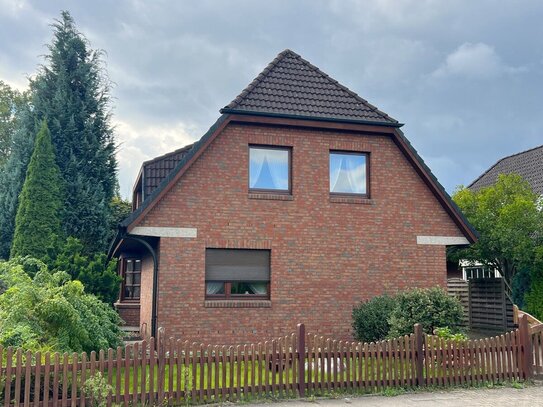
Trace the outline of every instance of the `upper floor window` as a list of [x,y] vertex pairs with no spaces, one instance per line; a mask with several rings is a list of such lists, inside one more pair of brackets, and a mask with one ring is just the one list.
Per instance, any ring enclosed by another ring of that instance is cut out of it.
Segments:
[[290,192],[291,186],[291,173],[291,149],[282,147],[260,146],[249,146],[249,190],[257,191]]
[[335,194],[350,194],[355,195],[368,196],[368,154],[364,153],[337,151],[330,151],[330,164],[329,168],[330,186],[330,193]]
[[123,268],[122,299],[125,300],[139,300],[140,296],[141,278],[141,259],[131,258],[124,258],[123,261]]
[[228,249],[206,249],[205,262],[206,297],[220,299],[230,298],[235,299],[242,299],[269,298],[270,264],[270,250]]

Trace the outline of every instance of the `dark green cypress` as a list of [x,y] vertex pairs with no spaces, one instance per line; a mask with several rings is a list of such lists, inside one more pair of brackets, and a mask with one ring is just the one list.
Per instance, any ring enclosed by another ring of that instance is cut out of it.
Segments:
[[29,256],[41,259],[45,259],[49,251],[61,237],[61,228],[60,213],[63,201],[62,194],[62,181],[59,168],[56,162],[50,133],[44,120],[36,139],[34,149],[28,167],[25,180],[19,198],[11,256]]
[[12,239],[16,201],[24,179],[24,175],[31,151],[28,147],[36,133],[35,123],[47,119],[53,145],[65,188],[62,216],[63,235],[77,237],[83,243],[87,253],[103,251],[107,248],[110,233],[108,221],[111,217],[110,203],[114,195],[117,182],[117,165],[115,154],[114,134],[111,124],[109,84],[102,60],[102,53],[91,49],[85,37],[77,31],[74,21],[68,12],[64,11],[53,26],[54,34],[45,63],[30,84],[31,102],[30,117],[22,122],[19,139],[21,147],[14,146],[10,162],[5,165],[4,174],[0,174],[0,256],[4,257]]

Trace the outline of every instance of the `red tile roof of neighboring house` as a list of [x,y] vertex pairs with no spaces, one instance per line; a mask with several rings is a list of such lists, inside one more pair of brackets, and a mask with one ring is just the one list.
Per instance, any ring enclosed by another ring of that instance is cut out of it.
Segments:
[[543,146],[539,146],[531,149],[502,158],[498,161],[468,186],[473,190],[478,190],[485,187],[493,185],[496,181],[499,174],[507,174],[516,173],[525,179],[536,193],[543,195]]

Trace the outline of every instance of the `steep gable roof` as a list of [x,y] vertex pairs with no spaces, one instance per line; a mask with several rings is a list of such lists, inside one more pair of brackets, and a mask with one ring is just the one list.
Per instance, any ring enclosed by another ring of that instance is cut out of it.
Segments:
[[279,54],[231,103],[221,110],[222,113],[253,113],[317,119],[329,119],[361,122],[386,125],[399,127],[401,124],[329,76],[294,52],[287,49]]
[[543,145],[531,149],[502,158],[481,175],[469,185],[469,189],[476,190],[493,185],[496,181],[499,174],[507,174],[516,173],[525,179],[536,193],[543,195]]

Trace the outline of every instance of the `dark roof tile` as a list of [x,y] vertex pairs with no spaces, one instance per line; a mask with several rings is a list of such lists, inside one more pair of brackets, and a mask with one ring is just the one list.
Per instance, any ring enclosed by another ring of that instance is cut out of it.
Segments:
[[525,179],[531,186],[534,191],[538,194],[543,195],[543,145],[542,145],[501,159],[470,184],[469,188],[473,190],[478,190],[485,187],[493,185],[496,181],[499,174],[505,174],[516,173]]
[[395,126],[400,125],[397,121],[378,109],[356,94],[336,81],[291,50],[286,50],[281,53],[226,107],[222,109],[223,113],[234,112],[266,114],[264,113],[282,114],[323,119],[359,121],[376,123]]
[[154,158],[143,163],[142,167],[143,175],[143,197],[145,201],[169,173],[174,169],[184,156],[188,154],[194,144],[191,144],[161,156]]

